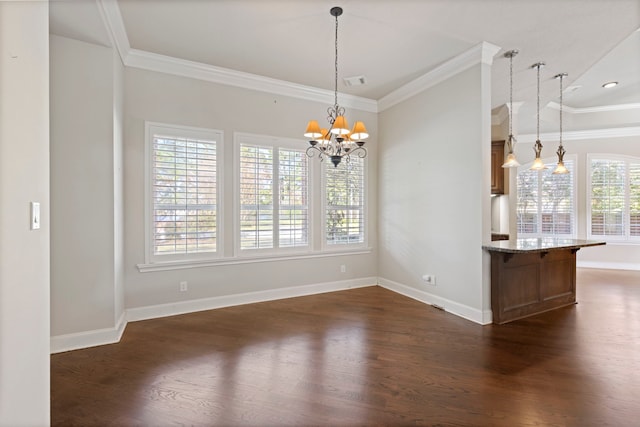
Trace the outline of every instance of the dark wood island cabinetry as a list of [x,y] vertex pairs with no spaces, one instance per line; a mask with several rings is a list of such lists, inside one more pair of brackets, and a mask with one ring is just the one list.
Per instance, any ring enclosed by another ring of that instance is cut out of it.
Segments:
[[576,303],[576,253],[581,247],[604,245],[605,242],[570,239],[546,238],[534,238],[492,242],[482,246],[491,254],[491,299],[493,323],[500,324]]

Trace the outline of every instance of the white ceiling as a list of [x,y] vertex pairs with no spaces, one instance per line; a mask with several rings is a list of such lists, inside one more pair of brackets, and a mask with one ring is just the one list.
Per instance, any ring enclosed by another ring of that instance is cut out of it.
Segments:
[[[640,26],[640,0],[344,0],[116,0],[131,48],[333,91],[334,67],[334,18],[328,13],[331,6],[342,6],[345,12],[339,19],[339,92],[377,100],[483,41],[504,48],[495,57],[492,72],[492,109],[508,101],[508,60],[502,56],[505,50],[518,49],[521,53],[514,58],[514,101],[525,101],[521,114],[530,116],[535,113],[535,72],[529,66],[541,60],[547,64],[542,72],[541,87],[543,105],[558,98],[558,82],[552,78],[557,73],[568,72],[564,87],[580,85],[579,89],[565,95],[565,103],[573,108],[640,102],[640,32],[635,32]],[[100,44],[110,44],[94,0],[58,0],[51,3],[51,33]],[[341,78],[359,75],[366,76],[367,85],[346,87]],[[620,81],[618,88],[606,90],[600,86],[610,80]]]

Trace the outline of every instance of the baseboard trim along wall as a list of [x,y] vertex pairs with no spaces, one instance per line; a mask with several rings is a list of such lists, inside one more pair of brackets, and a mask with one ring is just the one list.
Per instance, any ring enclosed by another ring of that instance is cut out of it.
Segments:
[[50,344],[50,350],[52,354],[57,353],[119,342],[126,326],[127,322],[151,319],[227,307],[324,293],[377,285],[377,277],[363,278],[275,289],[217,297],[177,302],[173,303],[127,309],[120,318],[116,327],[55,336],[51,337]]
[[578,268],[602,269],[625,270],[640,271],[640,264],[634,263],[627,263],[605,262],[579,261],[577,261],[576,266]]
[[288,298],[311,295],[369,286],[375,286],[377,281],[376,277],[365,278],[298,286],[224,296],[178,302],[151,306],[132,308],[127,310],[127,321],[136,321],[170,316],[227,307]]
[[126,313],[124,311],[118,321],[115,327],[62,335],[54,336],[50,338],[50,353],[52,354],[85,348],[115,343],[119,342],[125,329],[127,323],[126,318]]
[[483,325],[492,323],[492,315],[490,310],[484,311],[478,310],[468,306],[434,295],[424,291],[383,278],[378,278],[378,285],[385,288],[400,294],[430,305],[435,305],[447,312],[458,316],[479,324]]

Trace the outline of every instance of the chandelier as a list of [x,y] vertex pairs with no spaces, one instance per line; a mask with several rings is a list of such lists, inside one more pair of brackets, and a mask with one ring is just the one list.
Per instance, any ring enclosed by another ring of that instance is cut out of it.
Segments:
[[333,7],[330,11],[331,15],[335,17],[335,76],[334,105],[327,109],[329,128],[321,128],[316,120],[309,121],[304,136],[310,139],[306,152],[309,157],[313,157],[314,153],[318,152],[319,157],[322,162],[325,156],[329,157],[335,168],[339,165],[344,156],[348,162],[350,159],[350,155],[356,153],[361,158],[366,157],[367,152],[364,146],[365,140],[369,135],[363,122],[356,121],[352,130],[350,130],[345,116],[345,108],[338,105],[338,17],[344,12],[341,7]]

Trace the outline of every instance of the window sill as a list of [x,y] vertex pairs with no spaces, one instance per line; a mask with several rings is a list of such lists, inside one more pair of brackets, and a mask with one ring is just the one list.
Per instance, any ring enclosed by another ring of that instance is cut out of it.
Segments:
[[333,250],[313,253],[309,253],[294,255],[283,255],[243,257],[224,258],[207,260],[189,261],[177,261],[146,264],[138,264],[136,265],[140,273],[174,270],[231,265],[250,264],[257,263],[319,258],[353,255],[371,254],[372,248],[369,247],[346,250]]

